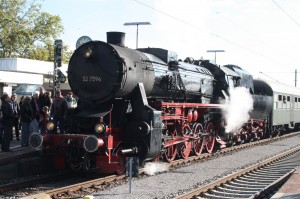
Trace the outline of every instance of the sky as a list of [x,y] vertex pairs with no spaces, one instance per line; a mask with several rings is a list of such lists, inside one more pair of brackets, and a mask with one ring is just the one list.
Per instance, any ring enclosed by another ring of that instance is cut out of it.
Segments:
[[208,59],[215,63],[215,54],[206,52],[209,50],[222,50],[226,52],[216,53],[216,63],[220,65],[231,64],[238,65],[252,74],[256,78],[272,79],[290,85],[295,86],[295,70],[298,70],[297,87],[300,87],[300,4],[299,0],[180,0],[43,0],[42,5],[42,10],[61,17],[65,32],[59,36],[70,49],[75,49],[77,39],[82,36],[88,36],[93,40],[106,41],[106,32],[113,31],[118,31],[126,33],[125,44],[128,48],[136,48],[136,26],[123,26],[127,22],[150,22],[151,25],[139,26],[138,47],[142,48],[147,47],[163,48],[177,53],[179,58],[184,59],[188,57]]

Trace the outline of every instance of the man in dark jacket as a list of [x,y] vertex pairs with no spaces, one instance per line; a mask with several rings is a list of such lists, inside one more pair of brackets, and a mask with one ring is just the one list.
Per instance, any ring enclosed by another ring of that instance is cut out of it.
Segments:
[[12,136],[12,131],[14,116],[13,109],[10,97],[7,95],[3,95],[3,98],[4,100],[1,107],[2,112],[3,116],[2,120],[3,122],[3,128],[4,128],[2,144],[2,151],[8,152],[9,150],[10,152],[10,142],[13,135]]
[[13,122],[13,126],[15,129],[16,140],[20,141],[19,130],[19,125],[20,111],[20,107],[18,102],[17,101],[17,96],[16,94],[12,94],[11,99],[11,100],[13,107],[14,117]]
[[60,133],[63,134],[64,134],[65,128],[65,122],[67,114],[68,106],[67,107],[67,102],[63,96],[61,95],[61,91],[59,90],[57,90],[55,94],[55,99],[54,97],[53,103],[51,109],[51,114],[49,114],[53,117],[54,127],[54,132],[57,133],[57,126],[59,126]]
[[31,121],[30,128],[30,133],[37,132],[39,132],[39,125],[40,115],[40,111],[41,107],[40,109],[38,98],[39,100],[39,94],[38,92],[34,92],[32,98],[31,102],[31,106],[33,113],[33,120]]
[[33,93],[33,94],[31,102],[31,106],[33,111],[33,116],[37,121],[37,122],[39,121],[40,113],[40,108],[41,110],[39,103],[39,94],[40,93],[37,92]]
[[33,119],[33,111],[31,105],[31,99],[29,96],[25,96],[20,107],[21,117],[22,130],[20,131],[22,132],[21,137],[21,145],[22,147],[26,147],[29,146],[30,128],[30,124]]

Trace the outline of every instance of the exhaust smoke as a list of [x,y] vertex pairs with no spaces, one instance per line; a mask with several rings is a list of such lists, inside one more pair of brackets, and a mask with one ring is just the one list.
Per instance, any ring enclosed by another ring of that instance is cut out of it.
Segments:
[[226,121],[225,131],[226,133],[233,132],[234,132],[241,128],[242,125],[250,119],[250,115],[249,114],[253,109],[253,99],[248,89],[244,87],[237,87],[233,88],[230,88],[229,91],[230,96],[225,96],[225,106],[223,110],[223,115]]
[[149,162],[145,164],[144,171],[147,175],[156,175],[154,174],[159,173],[163,172],[168,171],[169,167],[168,164],[164,163],[154,162]]

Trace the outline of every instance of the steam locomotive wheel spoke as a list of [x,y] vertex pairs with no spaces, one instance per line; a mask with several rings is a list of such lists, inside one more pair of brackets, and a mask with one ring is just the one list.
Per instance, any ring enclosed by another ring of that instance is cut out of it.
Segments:
[[209,133],[209,136],[205,136],[206,138],[206,142],[205,140],[206,145],[206,149],[208,153],[212,153],[214,147],[216,136],[216,135],[213,123],[211,122],[209,122],[206,127],[206,132]]
[[[178,148],[179,154],[179,156],[184,159],[187,159],[189,157],[192,147],[192,142],[188,141],[186,141],[180,144],[179,145],[179,150]],[[182,130],[182,134],[181,136],[185,138],[186,137],[190,137],[192,132],[192,131],[189,125],[185,125]]]
[[194,138],[198,138],[197,139],[193,141],[193,151],[195,155],[200,156],[202,152],[204,145],[203,146],[204,141],[203,143],[203,139],[204,138],[200,137],[201,133],[203,133],[203,127],[200,123],[196,125],[194,129]]
[[187,159],[189,157],[191,150],[192,146],[192,142],[186,141],[184,143],[180,144],[180,147],[179,151],[180,157],[184,158],[182,159]]
[[175,158],[177,153],[177,149],[176,145],[172,145],[174,146],[170,146],[166,148],[164,153],[163,155],[164,159],[168,162],[172,162]]

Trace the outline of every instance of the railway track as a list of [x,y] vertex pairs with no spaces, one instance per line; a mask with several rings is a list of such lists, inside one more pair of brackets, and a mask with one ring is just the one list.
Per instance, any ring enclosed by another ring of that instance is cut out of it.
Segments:
[[176,199],[205,198],[211,199],[238,198],[261,198],[266,197],[273,194],[272,192],[282,185],[296,169],[300,164],[300,147],[289,150],[276,156],[242,170],[211,183],[193,190],[178,197]]
[[[103,190],[110,187],[117,186],[121,184],[126,182],[127,179],[125,175],[113,175],[102,178],[99,178],[80,183],[75,184],[59,188],[46,191],[42,194],[50,195],[53,198],[70,198],[79,197],[91,193]],[[279,137],[257,141],[222,149],[216,152],[211,154],[205,153],[199,156],[194,156],[186,159],[182,159],[176,160],[169,164],[169,169],[175,169],[178,167],[185,166],[186,164],[190,164],[208,159],[217,157],[219,155],[224,155],[236,152],[237,151],[249,148],[260,145],[264,145],[273,142],[283,139],[291,137],[300,135],[300,132],[296,132]],[[19,188],[28,186],[28,184],[33,184],[33,183],[37,184],[40,182],[36,179],[32,179],[35,181],[30,180],[21,182],[17,182],[17,187]],[[13,183],[7,185],[1,185],[1,189],[6,191],[11,190],[16,188]],[[140,169],[141,178],[145,176],[143,169]],[[48,179],[52,179],[49,176]],[[42,181],[46,181],[43,178]]]

